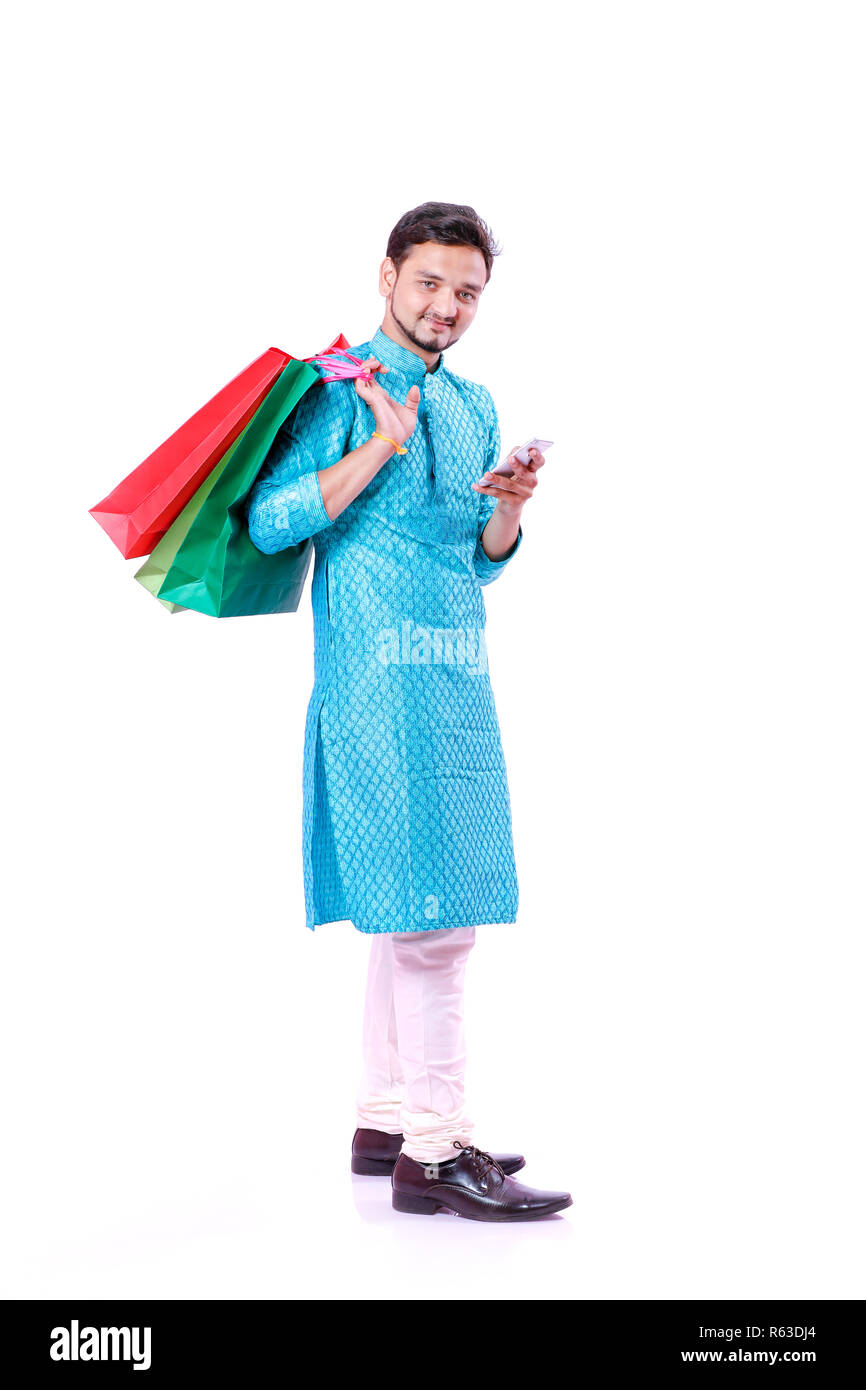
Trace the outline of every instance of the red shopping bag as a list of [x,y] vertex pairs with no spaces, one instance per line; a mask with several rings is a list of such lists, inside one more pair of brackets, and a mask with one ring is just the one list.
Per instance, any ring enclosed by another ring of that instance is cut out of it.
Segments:
[[208,474],[245,427],[290,358],[288,354],[273,346],[236,376],[109,493],[109,495],[89,510],[126,558],[148,555]]
[[[240,373],[123,480],[108,496],[89,510],[127,559],[149,555],[208,475],[245,428],[292,356],[277,348],[271,347]],[[341,333],[324,352],[340,351],[350,345]]]
[[302,360],[309,363],[315,362],[316,358],[324,356],[330,353],[337,353],[342,354],[349,348],[350,344],[343,334],[339,334],[326,349],[319,353],[303,359]]

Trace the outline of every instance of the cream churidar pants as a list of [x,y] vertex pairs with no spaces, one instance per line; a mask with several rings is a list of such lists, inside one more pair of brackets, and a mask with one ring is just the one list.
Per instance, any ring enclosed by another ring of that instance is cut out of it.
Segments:
[[463,1012],[463,990],[466,961],[475,939],[474,926],[405,933],[373,934],[368,970],[363,1029],[364,1071],[357,1103],[358,1127],[404,1134],[402,1152],[424,1164],[455,1158],[454,1139],[471,1142],[473,1126],[464,1109],[465,1042]]

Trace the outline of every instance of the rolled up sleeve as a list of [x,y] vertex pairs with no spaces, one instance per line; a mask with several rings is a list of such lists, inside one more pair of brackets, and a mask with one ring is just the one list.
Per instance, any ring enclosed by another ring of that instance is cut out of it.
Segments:
[[[497,505],[495,498],[479,493],[480,502],[476,544],[473,560],[475,574],[482,586],[488,584],[500,576],[506,566],[517,552],[522,542],[523,534],[520,527],[514,544],[509,552],[498,560],[492,560],[483,549],[481,536]],[[488,413],[489,432],[483,472],[495,468],[499,462],[501,443],[499,423],[493,400],[489,392],[485,392],[485,403]]]
[[246,516],[251,541],[261,552],[272,553],[296,545],[332,524],[323,502],[318,472],[338,462],[348,451],[355,411],[344,382],[313,384],[278,432],[247,499]]

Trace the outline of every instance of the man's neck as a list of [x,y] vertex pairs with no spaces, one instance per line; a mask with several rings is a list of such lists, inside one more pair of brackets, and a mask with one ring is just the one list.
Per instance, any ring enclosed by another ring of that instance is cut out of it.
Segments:
[[414,353],[424,361],[429,371],[435,371],[442,355],[440,351],[427,349],[410,340],[393,318],[388,310],[379,329],[386,336],[405,349]]

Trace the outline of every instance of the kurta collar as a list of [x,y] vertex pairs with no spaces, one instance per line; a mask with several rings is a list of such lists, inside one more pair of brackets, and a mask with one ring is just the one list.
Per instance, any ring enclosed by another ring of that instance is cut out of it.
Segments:
[[401,371],[414,380],[419,380],[428,375],[434,377],[444,372],[444,354],[440,353],[436,368],[429,371],[424,360],[419,354],[404,347],[385,334],[379,327],[370,341],[370,355],[375,357],[386,365]]

